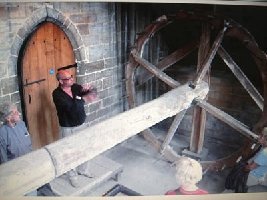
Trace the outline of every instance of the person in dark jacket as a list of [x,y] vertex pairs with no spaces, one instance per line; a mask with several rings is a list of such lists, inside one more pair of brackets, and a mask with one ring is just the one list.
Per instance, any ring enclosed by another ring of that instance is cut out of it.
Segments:
[[[85,128],[86,128],[85,119],[86,121],[86,115],[84,105],[97,99],[97,93],[95,88],[89,84],[81,85],[74,83],[73,75],[71,73],[67,68],[63,70],[59,70],[56,77],[59,83],[58,87],[52,92],[53,101],[55,105],[60,126],[60,138],[66,137],[71,135]],[[87,162],[68,172],[67,173],[70,182],[73,187],[80,187],[81,183],[79,180],[80,176],[86,176],[90,178],[92,177],[87,166]]]
[[52,94],[54,103],[57,111],[57,114],[60,126],[60,138],[70,135],[73,133],[86,127],[84,123],[86,118],[85,108],[84,107],[85,103],[93,102],[97,97],[96,91],[94,87],[87,84],[83,85],[84,86],[74,83],[73,77],[69,70],[60,70],[56,76],[59,83],[58,87],[54,90]]

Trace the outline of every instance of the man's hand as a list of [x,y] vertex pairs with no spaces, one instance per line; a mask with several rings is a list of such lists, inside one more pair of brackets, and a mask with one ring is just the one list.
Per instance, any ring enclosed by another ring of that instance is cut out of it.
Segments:
[[85,102],[89,103],[94,101],[98,99],[97,92],[96,88],[93,86],[89,84],[85,84],[81,86],[83,87],[82,91],[84,93],[86,94],[81,97],[83,98]]
[[250,162],[252,163],[248,163],[244,168],[244,171],[248,172],[258,167],[258,164],[254,162]]

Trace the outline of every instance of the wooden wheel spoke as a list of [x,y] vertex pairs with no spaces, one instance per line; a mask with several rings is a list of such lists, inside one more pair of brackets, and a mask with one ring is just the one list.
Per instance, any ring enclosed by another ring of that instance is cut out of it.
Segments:
[[[156,67],[162,71],[163,71],[174,64],[182,59],[188,55],[197,48],[198,44],[198,42],[199,41],[195,40],[187,44],[183,47],[178,49],[166,57],[157,64]],[[153,77],[154,75],[146,71],[143,72],[138,78],[138,84],[140,85],[144,83]]]
[[221,110],[213,106],[205,101],[201,100],[194,100],[198,103],[196,104],[201,107],[211,114],[215,117],[219,119],[227,124],[245,136],[256,140],[258,137],[259,136],[255,134],[251,131],[249,129],[246,125],[239,121],[235,119],[235,118]]
[[167,135],[164,141],[161,146],[161,153],[165,151],[166,147],[168,146],[174,135],[185,114],[187,110],[182,110],[184,111],[179,112],[175,117],[167,133]]
[[178,87],[180,84],[179,82],[173,79],[167,75],[155,66],[144,59],[138,56],[133,52],[131,54],[134,58],[136,62],[137,62],[144,67],[150,72],[158,78],[164,82],[171,87],[174,88]]
[[263,98],[258,91],[253,85],[247,77],[239,67],[234,61],[231,57],[221,45],[218,50],[218,53],[219,55],[223,60],[236,77],[242,85],[256,103],[261,110],[263,110],[264,103],[264,99]]
[[195,79],[193,81],[193,85],[197,85],[203,78],[206,74],[210,67],[211,63],[215,56],[218,49],[221,44],[224,34],[224,33],[227,29],[227,26],[223,26],[225,27],[220,31],[215,40],[210,51],[209,52],[203,64],[198,71],[198,72]]

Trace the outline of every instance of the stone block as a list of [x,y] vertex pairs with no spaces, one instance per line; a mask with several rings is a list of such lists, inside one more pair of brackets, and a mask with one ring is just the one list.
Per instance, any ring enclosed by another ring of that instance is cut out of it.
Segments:
[[80,13],[82,14],[74,14],[70,15],[69,19],[70,17],[70,20],[74,23],[78,23],[87,24],[91,23],[91,16],[89,14],[85,13]]
[[10,18],[14,19],[21,18],[25,18],[26,16],[25,6],[22,4],[23,5],[17,4],[12,4],[12,5],[9,9],[9,14]]
[[80,84],[89,83],[96,80],[95,78],[95,74],[93,73],[91,74],[85,75],[77,77],[77,82]]
[[106,90],[99,91],[98,96],[100,99],[103,99],[108,96],[109,92],[109,90],[108,89],[104,89]]
[[96,112],[96,118],[101,118],[105,116],[109,113],[109,107],[108,107],[101,109]]
[[11,76],[17,75],[17,59],[19,59],[15,56],[10,56],[8,62],[8,75]]
[[86,118],[86,123],[89,123],[93,121],[97,118],[96,116],[96,112],[94,112],[89,114],[88,114]]
[[14,92],[16,93],[11,94],[11,101],[15,103],[18,102],[20,102],[20,96],[19,92]]
[[97,61],[103,59],[103,50],[102,45],[98,45],[96,46],[92,46],[88,47],[88,59],[91,61]]
[[[59,12],[58,12],[55,10],[49,7],[46,7],[47,16],[55,20],[57,20],[59,17]],[[61,16],[62,18],[62,15]]]
[[1,62],[7,61],[8,56],[10,52],[9,53],[9,48],[0,48],[0,58]]
[[13,44],[10,51],[11,51],[11,54],[18,57],[20,48],[21,47],[23,42],[22,39],[17,36],[14,38]]
[[117,64],[117,59],[115,58],[108,58],[104,60],[105,66],[107,68],[111,68],[116,66]]
[[111,87],[113,82],[112,79],[112,77],[107,77],[109,78],[104,78],[103,81],[103,89],[105,89]]
[[18,90],[18,86],[17,77],[9,77],[11,78],[6,78],[1,80],[0,83],[1,81],[1,87],[3,94],[4,95],[5,95],[19,91]]
[[5,95],[7,96],[1,96],[0,99],[0,104],[7,102],[10,102],[10,95]]
[[61,3],[60,5],[60,8],[61,12],[66,13],[79,13],[80,11],[80,4],[76,2],[69,2],[65,3]]
[[89,28],[88,24],[78,24],[76,25],[79,32],[81,36],[85,35],[89,35]]
[[89,112],[91,113],[97,111],[100,107],[100,101],[93,103],[89,105]]
[[[96,71],[100,71],[104,69],[104,61],[102,60],[94,62],[90,63],[87,63],[80,67],[80,74],[86,74],[91,73]],[[100,77],[96,78],[98,77],[95,78],[97,79]]]
[[107,107],[113,104],[114,104],[114,97],[112,96],[111,96],[104,98],[102,101],[102,105],[103,107]]
[[7,75],[7,67],[6,63],[0,63],[0,77],[6,77]]

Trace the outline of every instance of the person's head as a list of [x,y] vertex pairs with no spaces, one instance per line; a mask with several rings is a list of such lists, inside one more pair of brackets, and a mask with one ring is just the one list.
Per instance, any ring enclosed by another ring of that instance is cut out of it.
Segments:
[[267,147],[267,127],[264,127],[260,136],[259,135],[259,139],[258,139],[260,143],[261,143],[263,147]]
[[0,121],[6,124],[13,125],[20,121],[20,114],[17,109],[17,106],[15,104],[8,102],[7,102],[0,105]]
[[197,184],[202,178],[202,167],[199,162],[191,158],[182,156],[175,162],[176,166],[176,179],[178,183],[182,186],[188,186]]
[[56,75],[57,80],[59,81],[60,85],[65,87],[72,86],[73,84],[73,77],[72,73],[68,70],[59,70],[57,74]]

